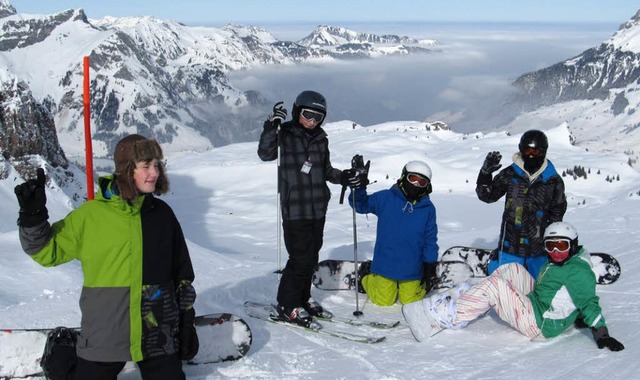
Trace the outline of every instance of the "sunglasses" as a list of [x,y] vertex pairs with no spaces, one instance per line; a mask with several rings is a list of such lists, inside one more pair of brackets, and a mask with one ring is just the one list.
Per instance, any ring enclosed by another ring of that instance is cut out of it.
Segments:
[[566,239],[550,239],[544,241],[545,250],[549,253],[556,251],[561,253],[569,251],[571,243],[570,240]]
[[324,113],[314,110],[305,108],[302,108],[300,114],[304,119],[308,121],[312,121],[312,120],[316,123],[320,123],[324,119],[325,115]]
[[407,176],[407,180],[414,186],[422,188],[426,187],[429,183],[429,179],[421,175],[414,173],[408,173]]
[[542,155],[544,153],[542,149],[536,148],[527,147],[522,150],[522,154],[527,157],[538,157]]

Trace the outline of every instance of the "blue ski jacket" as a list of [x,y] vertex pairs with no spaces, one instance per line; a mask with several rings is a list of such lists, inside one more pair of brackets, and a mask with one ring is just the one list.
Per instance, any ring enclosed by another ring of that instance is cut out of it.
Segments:
[[[370,195],[363,189],[355,189],[355,211],[362,214],[371,213],[378,217],[376,239],[372,263],[371,272],[396,281],[417,280],[421,279],[423,263],[432,263],[437,261],[438,255],[436,213],[435,207],[428,195],[413,203],[408,201],[398,185],[394,184],[390,189],[378,191]],[[354,208],[353,195],[349,197],[349,204]]]

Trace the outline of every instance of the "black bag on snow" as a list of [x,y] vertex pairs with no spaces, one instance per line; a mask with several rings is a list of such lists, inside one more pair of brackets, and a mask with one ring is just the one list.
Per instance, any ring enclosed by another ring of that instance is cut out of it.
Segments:
[[75,377],[75,369],[77,361],[76,345],[79,332],[65,327],[57,327],[48,333],[44,351],[40,363],[47,380],[73,380]]

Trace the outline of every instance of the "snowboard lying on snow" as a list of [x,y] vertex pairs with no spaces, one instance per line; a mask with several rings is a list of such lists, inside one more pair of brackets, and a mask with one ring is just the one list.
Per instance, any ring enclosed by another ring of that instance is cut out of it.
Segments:
[[[230,313],[215,313],[196,317],[195,324],[199,340],[199,353],[187,364],[202,364],[236,360],[244,356],[250,349],[252,342],[252,333],[250,327],[242,318]],[[6,329],[0,331],[0,379],[9,378],[36,376],[43,376],[40,362],[47,339],[47,334],[54,329]]]
[[[480,278],[488,275],[488,263],[493,250],[463,246],[455,246],[446,250],[441,257],[436,268],[436,273],[438,280],[433,289],[443,289],[450,288],[465,281],[470,278]],[[312,280],[313,285],[322,290],[353,290],[356,286],[356,266],[354,261],[329,259],[318,262]],[[614,283],[621,276],[621,267],[617,260],[608,253],[591,253],[591,265],[596,277],[597,284],[604,285]],[[363,262],[358,262],[358,266]]]
[[[492,250],[462,246],[455,246],[446,250],[442,255],[436,269],[436,274],[439,280],[433,289],[441,289],[450,288],[465,281],[470,278],[484,277],[488,275],[488,263],[492,254]],[[614,257],[609,254],[600,252],[593,252],[590,257],[593,271],[596,277],[597,284],[601,285],[605,285],[613,283],[618,280],[621,274],[621,268],[619,263]]]
[[362,262],[358,262],[358,268],[356,268],[356,264],[354,261],[342,260],[323,260],[318,263],[312,278],[313,285],[322,290],[344,290],[355,289],[356,285],[356,273],[359,267]]

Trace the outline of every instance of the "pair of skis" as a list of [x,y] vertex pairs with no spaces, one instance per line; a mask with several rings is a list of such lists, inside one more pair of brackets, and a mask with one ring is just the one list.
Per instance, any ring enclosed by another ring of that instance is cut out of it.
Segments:
[[352,326],[366,326],[381,329],[390,329],[400,325],[399,321],[388,323],[384,322],[338,317],[328,313],[325,316],[316,318],[323,323],[315,322],[307,327],[284,321],[278,317],[278,314],[274,305],[250,301],[244,303],[246,313],[251,317],[267,321],[271,323],[278,324],[306,331],[335,337],[351,341],[370,344],[384,341],[387,336],[377,336],[360,333],[351,333],[324,328],[322,323],[337,324],[342,324]]

